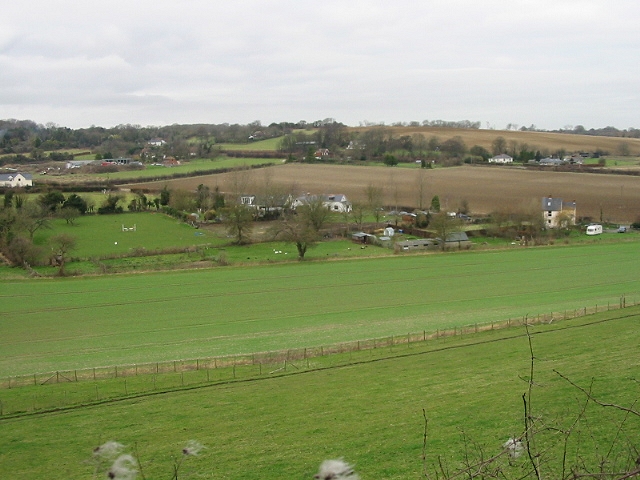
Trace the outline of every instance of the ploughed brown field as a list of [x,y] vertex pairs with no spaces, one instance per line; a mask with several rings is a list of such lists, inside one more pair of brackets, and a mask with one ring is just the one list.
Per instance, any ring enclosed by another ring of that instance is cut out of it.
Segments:
[[618,223],[631,223],[640,217],[640,176],[528,170],[520,167],[466,166],[433,169],[425,169],[303,164],[286,164],[261,169],[151,183],[129,185],[133,188],[161,189],[166,185],[171,189],[195,190],[201,183],[215,189],[217,185],[225,194],[258,193],[277,190],[292,192],[296,194],[309,193],[318,194],[325,193],[344,194],[353,202],[366,203],[366,189],[370,184],[383,188],[384,204],[390,208],[409,208],[428,207],[434,194],[439,196],[442,208],[448,211],[456,211],[465,199],[472,214],[486,214],[496,211],[540,210],[542,196],[558,197],[568,201],[577,201],[577,217],[590,217],[595,221],[608,221]]

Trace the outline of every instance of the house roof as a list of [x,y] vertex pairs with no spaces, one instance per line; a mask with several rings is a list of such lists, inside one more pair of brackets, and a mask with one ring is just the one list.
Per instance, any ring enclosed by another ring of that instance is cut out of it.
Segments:
[[467,232],[461,231],[463,232],[453,232],[448,235],[447,234],[446,242],[454,242],[469,241],[469,239],[466,233]]
[[16,177],[19,175],[23,177],[26,180],[32,180],[32,174],[28,173],[15,172],[17,173],[4,174],[0,174],[0,181],[5,181],[3,182],[11,181]]
[[437,243],[437,240],[433,239],[414,239],[412,240],[406,240],[397,242],[396,245],[400,247],[409,246],[428,246],[433,245]]
[[544,158],[540,159],[539,164],[544,165],[561,165],[565,163],[563,160],[556,158],[552,158],[546,157],[548,158]]
[[320,195],[304,195],[296,198],[296,201],[302,203],[307,203],[312,202],[319,199],[325,202],[334,202],[347,203],[348,201],[346,195],[342,194],[324,194]]
[[576,201],[564,202],[562,198],[543,197],[542,202],[542,211],[562,211],[564,207],[564,209],[576,209]]

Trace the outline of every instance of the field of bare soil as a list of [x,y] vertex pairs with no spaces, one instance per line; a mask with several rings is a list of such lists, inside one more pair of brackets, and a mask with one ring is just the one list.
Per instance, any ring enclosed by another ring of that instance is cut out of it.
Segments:
[[255,170],[135,185],[130,186],[159,189],[166,185],[171,189],[195,190],[199,184],[220,188],[223,192],[258,193],[277,188],[298,194],[305,193],[343,193],[353,202],[366,202],[366,189],[370,184],[383,188],[385,206],[392,208],[417,208],[421,205],[426,208],[434,195],[438,195],[444,210],[457,210],[465,199],[473,214],[485,214],[496,211],[514,211],[534,208],[539,210],[542,196],[551,196],[577,202],[577,216],[617,223],[631,223],[640,216],[640,176],[528,170],[516,167],[468,166],[434,169],[406,169],[379,167],[297,164],[286,164]]

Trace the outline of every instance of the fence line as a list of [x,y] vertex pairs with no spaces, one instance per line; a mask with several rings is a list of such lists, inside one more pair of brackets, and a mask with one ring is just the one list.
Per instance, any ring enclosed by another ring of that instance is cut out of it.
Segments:
[[[626,296],[622,295],[617,305],[598,305],[560,312],[553,312],[518,318],[510,318],[505,321],[473,324],[428,332],[424,330],[420,332],[339,343],[327,346],[307,347],[275,351],[178,360],[124,365],[118,365],[13,376],[3,379],[0,383],[0,388],[8,389],[26,386],[91,381],[103,379],[197,371],[202,370],[206,372],[208,382],[210,378],[209,370],[232,368],[235,377],[235,367],[251,365],[259,367],[259,375],[272,374],[287,370],[287,364],[297,369],[294,362],[307,361],[314,358],[357,351],[382,349],[402,345],[410,345],[416,343],[490,330],[509,328],[522,325],[525,320],[530,324],[550,323],[614,309],[620,309],[636,305],[635,301],[627,303]],[[262,369],[263,365],[278,366],[274,370]]]

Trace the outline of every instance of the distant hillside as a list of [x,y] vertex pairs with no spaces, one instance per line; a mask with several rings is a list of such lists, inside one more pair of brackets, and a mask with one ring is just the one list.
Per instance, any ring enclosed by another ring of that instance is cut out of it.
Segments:
[[535,131],[468,129],[437,127],[351,127],[347,129],[351,132],[364,132],[373,128],[385,128],[393,137],[411,136],[415,134],[422,134],[428,139],[435,136],[441,141],[460,136],[468,148],[478,145],[490,151],[492,150],[492,144],[497,137],[503,137],[510,147],[513,141],[520,146],[526,144],[529,150],[538,150],[551,153],[560,150],[564,150],[569,153],[576,152],[592,152],[600,151],[606,154],[618,154],[623,144],[628,146],[627,155],[640,156],[640,139],[636,138],[600,136]]

